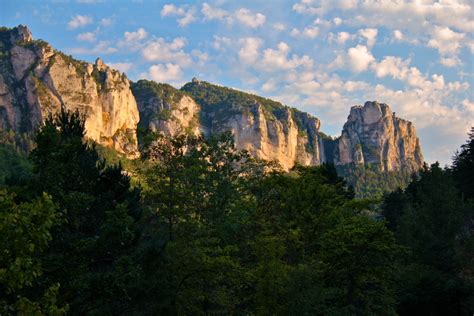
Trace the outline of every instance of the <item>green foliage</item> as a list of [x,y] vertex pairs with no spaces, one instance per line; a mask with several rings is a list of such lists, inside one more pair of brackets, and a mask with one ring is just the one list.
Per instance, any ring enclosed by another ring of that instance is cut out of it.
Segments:
[[46,193],[29,203],[15,203],[14,195],[4,190],[0,190],[0,247],[1,251],[0,260],[0,312],[5,315],[16,314],[58,315],[66,313],[67,309],[58,307],[56,303],[56,298],[59,285],[57,284],[45,288],[44,292],[32,291],[42,273],[42,263],[39,256],[44,252],[52,238],[51,231],[53,227],[59,225],[61,221],[61,217],[56,211],[50,197]]
[[437,315],[452,313],[460,315],[469,315],[474,309],[473,298],[474,283],[472,282],[473,238],[472,234],[469,230],[473,220],[473,204],[464,200],[457,190],[451,171],[441,169],[438,164],[434,164],[430,167],[426,166],[404,191],[398,190],[386,196],[383,205],[383,213],[388,220],[389,227],[395,232],[398,242],[410,251],[404,259],[403,269],[398,277],[399,312],[403,314],[426,313]]
[[164,83],[159,83],[152,81],[142,79],[137,82],[131,84],[131,88],[134,95],[137,99],[148,100],[153,98],[157,98],[168,104],[178,103],[185,94],[181,91],[175,88],[168,84]]
[[457,186],[466,199],[474,200],[474,185],[473,187],[474,179],[474,127],[472,127],[469,136],[467,143],[461,146],[461,151],[457,152],[453,160],[453,168],[452,166],[453,173]]
[[15,181],[18,182],[24,179],[28,178],[31,173],[31,166],[26,157],[23,153],[19,152],[15,149],[13,145],[5,144],[0,144],[0,185],[3,185],[7,182],[11,183]]
[[180,90],[191,95],[196,102],[201,105],[202,112],[201,120],[204,125],[213,128],[212,124],[222,124],[233,115],[248,111],[255,110],[254,107],[257,103],[262,106],[265,117],[269,120],[279,120],[284,123],[286,122],[286,117],[288,109],[297,123],[300,129],[304,130],[301,116],[305,116],[306,114],[275,101],[255,95],[229,88],[211,84],[203,81],[194,81],[184,85]]
[[106,167],[106,163],[100,159],[94,147],[84,141],[84,120],[78,112],[72,113],[63,110],[55,117],[49,117],[40,131],[36,135],[37,148],[30,154],[33,163],[34,179],[30,190],[39,192],[44,191],[50,193],[66,221],[52,232],[53,239],[44,257],[45,266],[43,278],[60,283],[59,293],[60,303],[68,303],[73,313],[113,313],[122,306],[113,297],[123,294],[124,289],[119,281],[123,280],[122,269],[130,269],[129,253],[138,237],[136,223],[140,217],[139,190],[130,188],[130,178],[123,173],[120,165]]
[[399,188],[405,188],[408,184],[411,178],[411,173],[403,169],[395,171],[389,171],[389,172],[380,170],[379,166],[373,164],[365,165],[352,163],[344,166],[338,166],[338,174],[345,179],[353,188],[357,198],[381,198],[386,193],[391,192]]
[[[84,119],[78,114],[63,111],[56,116],[48,118],[36,135],[37,146],[30,156],[32,174],[23,182],[0,192],[0,306],[2,314],[38,314],[57,315],[67,313],[82,315],[240,314],[251,315],[342,315],[447,314],[470,315],[473,301],[472,264],[474,249],[472,239],[472,202],[463,172],[471,167],[467,147],[463,147],[452,169],[443,170],[437,165],[427,167],[404,189],[399,189],[384,197],[382,205],[384,220],[380,219],[371,200],[354,198],[354,193],[332,164],[313,167],[296,166],[289,172],[283,172],[278,165],[254,159],[246,152],[236,149],[231,133],[204,138],[187,134],[170,137],[151,133],[147,137],[141,161],[128,162],[113,152],[84,141]],[[130,175],[141,185],[132,187]],[[127,173],[122,168],[122,162],[128,167]]]

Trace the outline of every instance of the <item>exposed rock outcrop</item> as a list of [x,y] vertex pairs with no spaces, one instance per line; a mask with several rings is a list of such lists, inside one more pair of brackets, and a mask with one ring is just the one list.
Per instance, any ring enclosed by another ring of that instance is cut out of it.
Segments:
[[422,167],[423,159],[420,144],[412,123],[396,117],[387,104],[368,102],[363,106],[353,106],[340,137],[334,140],[320,132],[320,122],[318,118],[268,99],[251,94],[194,79],[179,90],[169,85],[142,80],[131,85],[125,75],[108,67],[99,57],[94,64],[76,60],[54,49],[45,41],[33,40],[27,27],[19,26],[12,29],[0,28],[0,131],[11,130],[20,134],[32,134],[48,115],[56,113],[61,109],[78,110],[86,116],[86,136],[104,145],[113,147],[118,151],[132,157],[139,156],[136,136],[137,124],[142,131],[151,130],[173,136],[183,132],[208,135],[231,131],[234,136],[237,147],[246,150],[257,158],[278,161],[286,171],[298,163],[304,165],[318,165],[324,162],[332,162],[338,166],[373,164],[386,172],[395,170],[414,171]]
[[200,106],[189,96],[167,84],[158,83],[146,80],[141,80],[132,84],[132,91],[137,101],[140,117],[139,128],[146,130],[158,131],[163,133],[168,136],[172,136],[185,132],[197,135],[201,133],[201,128],[199,118]]
[[359,164],[376,164],[384,171],[392,171],[402,169],[412,171],[420,169],[423,164],[423,158],[419,140],[417,137],[414,125],[410,122],[396,117],[388,105],[374,101],[375,102],[367,102],[362,106],[356,106],[352,107],[348,119],[343,128],[342,133],[336,144],[334,156],[334,163],[337,165],[343,165],[352,163]]
[[137,155],[136,127],[139,120],[139,116],[135,99],[131,93],[129,81],[125,75],[108,67],[99,59],[93,64],[75,60],[71,57],[53,49],[48,43],[40,40],[34,41],[28,29],[22,25],[12,29],[0,29],[1,66],[0,71],[0,127],[5,130],[9,129],[19,133],[32,133],[37,126],[50,114],[58,112],[63,107],[69,110],[77,110],[86,116],[86,136],[106,146],[112,146],[118,151],[132,157]]
[[200,119],[203,131],[208,134],[213,134],[231,131],[234,136],[237,148],[244,149],[256,157],[267,160],[277,160],[284,169],[290,169],[296,162],[305,165],[320,165],[323,156],[319,131],[320,121],[311,115],[283,105],[277,102],[239,91],[211,84],[197,80],[193,80],[181,89],[192,96],[201,107]]

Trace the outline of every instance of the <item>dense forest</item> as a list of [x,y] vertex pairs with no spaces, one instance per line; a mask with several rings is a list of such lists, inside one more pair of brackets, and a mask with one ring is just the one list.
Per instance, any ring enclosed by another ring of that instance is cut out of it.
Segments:
[[174,315],[218,315],[223,314],[274,315],[471,315],[474,311],[474,130],[455,156],[451,167],[442,169],[437,163],[423,168],[404,189],[396,189],[381,200],[355,199],[353,189],[338,175],[334,166],[326,164],[316,167],[297,166],[285,173],[276,164],[257,160],[235,148],[231,135],[224,134],[207,139],[186,135],[168,138],[158,135],[151,138],[141,159],[133,162],[125,161],[126,167],[109,153],[103,158],[103,149],[84,141],[84,118],[78,114],[63,111],[55,117],[50,117],[35,135],[35,147],[26,160],[8,144],[0,146],[0,163],[12,167],[0,177],[0,315]]

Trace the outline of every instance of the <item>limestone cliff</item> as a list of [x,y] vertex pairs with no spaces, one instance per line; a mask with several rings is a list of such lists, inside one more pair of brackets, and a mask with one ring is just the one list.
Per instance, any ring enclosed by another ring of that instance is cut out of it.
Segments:
[[0,28],[0,129],[5,130],[12,130],[18,133],[32,133],[37,126],[50,114],[58,112],[63,107],[68,110],[77,110],[86,116],[86,136],[106,146],[112,146],[118,151],[133,157],[137,155],[136,127],[139,120],[139,116],[135,99],[131,93],[129,81],[125,75],[108,67],[99,59],[93,64],[75,60],[71,57],[53,49],[48,43],[40,40],[33,40],[31,34],[25,26],[19,26],[12,29]]
[[132,84],[132,91],[137,101],[140,117],[139,128],[143,130],[149,130],[161,132],[168,136],[173,136],[182,133],[190,133],[196,135],[201,133],[199,118],[200,107],[191,97],[167,84],[152,82],[154,81],[142,80]]
[[423,158],[419,140],[417,137],[414,125],[410,122],[396,117],[388,105],[374,101],[375,102],[367,102],[362,106],[356,106],[352,107],[348,119],[343,128],[342,133],[335,146],[334,161],[335,165],[343,165],[352,163],[359,164],[373,164],[377,165],[384,171],[404,170],[413,171],[420,169],[423,164]]
[[27,27],[19,26],[12,29],[0,28],[0,132],[12,131],[19,135],[31,135],[49,114],[54,114],[61,109],[78,110],[86,116],[86,135],[101,144],[113,147],[118,151],[132,157],[138,156],[137,135],[137,125],[141,131],[154,130],[171,136],[182,132],[208,135],[231,131],[234,136],[237,147],[248,151],[257,158],[278,161],[284,169],[288,170],[296,163],[304,165],[318,165],[324,162],[332,162],[338,166],[359,165],[372,165],[386,172],[400,170],[412,172],[419,169],[424,164],[419,141],[412,123],[396,117],[388,105],[369,101],[363,106],[352,107],[347,121],[340,137],[334,140],[320,132],[320,121],[311,115],[259,96],[193,79],[179,90],[169,85],[145,80],[130,84],[125,75],[108,67],[99,59],[93,64],[76,60],[54,49],[45,41],[33,40]]
[[211,84],[194,79],[193,81],[185,85],[181,90],[191,95],[201,107],[200,121],[204,133],[208,134],[221,133],[230,130],[234,136],[237,147],[246,150],[253,155],[261,159],[278,161],[284,169],[289,169],[297,162],[304,165],[317,165],[321,163],[323,155],[319,132],[320,120],[308,114],[283,105],[277,102],[239,91]]

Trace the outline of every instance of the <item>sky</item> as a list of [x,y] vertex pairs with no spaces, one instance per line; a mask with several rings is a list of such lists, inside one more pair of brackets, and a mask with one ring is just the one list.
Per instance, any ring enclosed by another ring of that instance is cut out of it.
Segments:
[[41,38],[60,50],[78,59],[93,62],[99,56],[109,65],[126,73],[131,80],[147,79],[169,83],[178,88],[195,77],[199,79],[268,97],[312,114],[321,119],[321,130],[330,135],[339,136],[352,106],[375,100],[389,104],[397,116],[414,122],[426,161],[449,164],[454,153],[467,139],[467,133],[474,124],[474,36],[474,19],[473,2],[468,0],[303,0],[296,1],[276,0],[248,0],[164,1],[60,0],[42,1],[2,0],[0,4],[0,25],[11,27],[21,24],[29,27],[35,39]]

